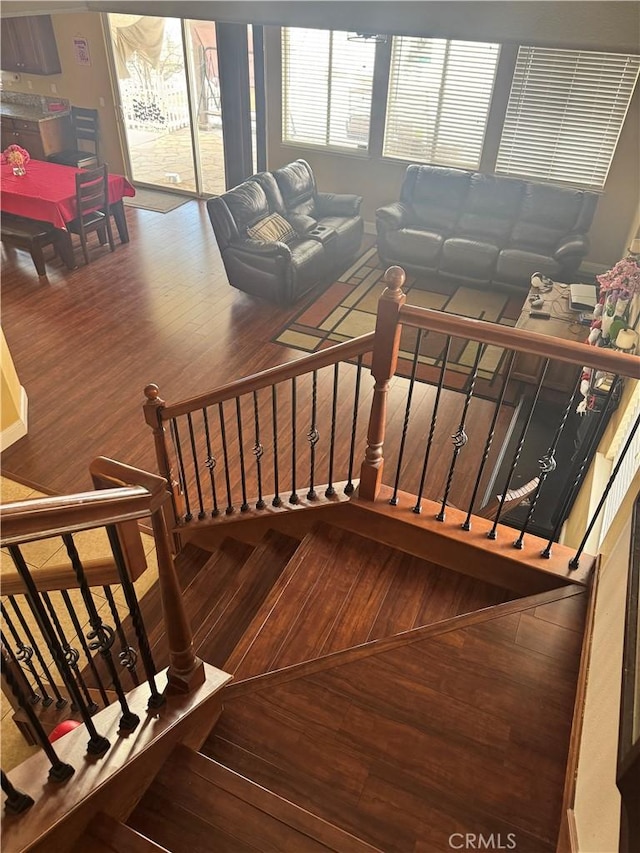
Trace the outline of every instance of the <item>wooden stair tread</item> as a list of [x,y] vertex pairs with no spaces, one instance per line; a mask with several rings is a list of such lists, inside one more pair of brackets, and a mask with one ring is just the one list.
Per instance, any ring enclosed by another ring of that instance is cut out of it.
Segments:
[[502,602],[510,595],[506,590],[435,565],[427,561],[328,524],[321,524],[305,537],[277,581],[234,651],[222,666],[239,680],[383,637],[398,633],[470,610]]
[[130,827],[104,813],[98,813],[94,817],[85,831],[73,846],[71,853],[116,853],[171,853],[166,848],[159,845]]

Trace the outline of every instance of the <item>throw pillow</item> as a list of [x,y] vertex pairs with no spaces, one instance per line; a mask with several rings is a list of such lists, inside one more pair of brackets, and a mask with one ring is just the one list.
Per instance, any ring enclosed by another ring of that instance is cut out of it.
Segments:
[[287,242],[296,236],[296,233],[292,226],[281,216],[276,212],[265,217],[247,230],[247,234],[250,238],[266,242]]

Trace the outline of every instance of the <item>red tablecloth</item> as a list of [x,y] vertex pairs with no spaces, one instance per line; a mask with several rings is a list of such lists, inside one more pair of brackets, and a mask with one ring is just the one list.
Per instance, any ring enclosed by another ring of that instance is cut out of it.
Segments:
[[[26,165],[26,176],[14,176],[11,165],[5,164],[0,166],[1,187],[0,206],[3,212],[49,222],[59,228],[65,228],[65,223],[76,218],[76,197],[75,176],[81,169],[33,159]],[[124,177],[116,174],[109,174],[109,200],[110,204],[120,201],[123,196],[135,196],[135,190]]]

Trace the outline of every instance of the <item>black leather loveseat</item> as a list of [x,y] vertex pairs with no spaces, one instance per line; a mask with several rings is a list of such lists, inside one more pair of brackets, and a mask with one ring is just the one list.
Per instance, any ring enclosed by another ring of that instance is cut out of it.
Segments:
[[359,251],[363,233],[363,221],[359,213],[362,198],[357,195],[318,193],[312,169],[306,161],[298,160],[277,170],[259,173],[222,195],[208,199],[207,208],[229,281],[232,286],[254,295],[285,304],[291,303],[318,284],[328,280]]
[[497,285],[512,289],[529,288],[532,273],[538,271],[555,280],[571,281],[589,248],[587,233],[592,221],[598,198],[597,194],[571,188],[430,165],[410,165],[405,173],[399,202],[377,209],[376,216],[379,255],[385,264],[397,264],[415,271],[435,271],[478,287]]

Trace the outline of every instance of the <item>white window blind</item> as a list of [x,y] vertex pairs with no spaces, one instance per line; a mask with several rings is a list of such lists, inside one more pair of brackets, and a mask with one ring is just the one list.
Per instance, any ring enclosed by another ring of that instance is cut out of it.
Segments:
[[479,166],[499,53],[499,44],[410,37],[393,37],[385,133],[383,152],[385,156],[465,168],[475,168]]
[[294,28],[286,28],[282,30],[283,92],[283,141],[295,143],[366,150],[368,146],[375,49],[375,44],[370,42],[349,41],[347,32]]
[[640,57],[618,54],[521,47],[519,51],[496,166],[497,173],[564,182],[597,188],[603,188],[638,75]]

